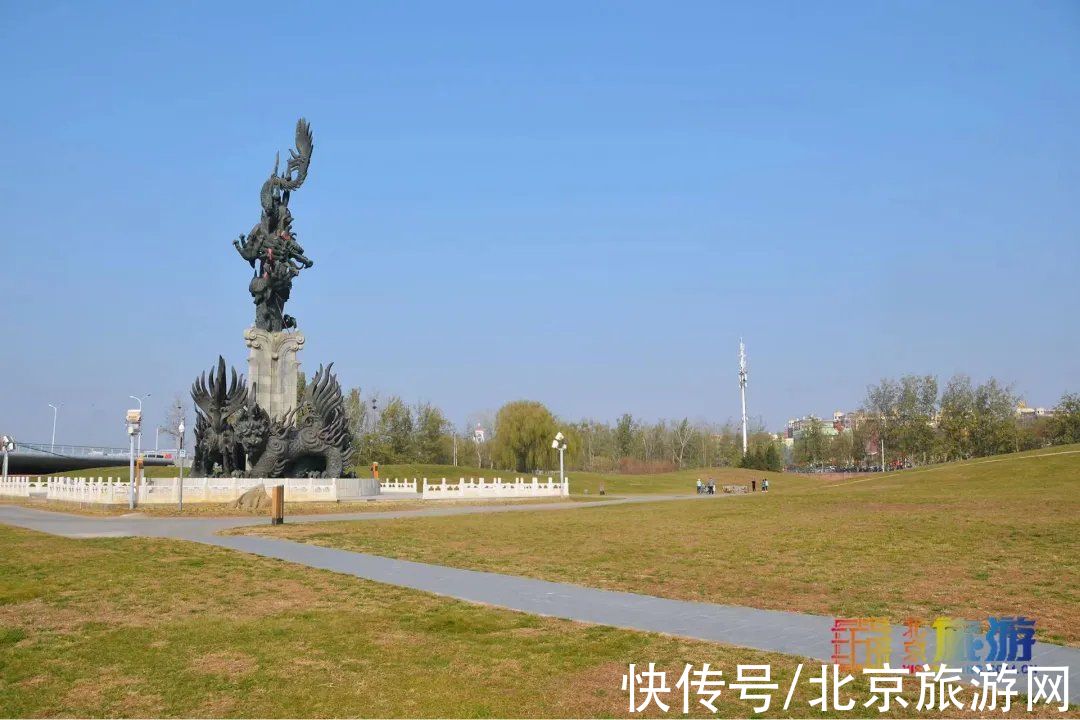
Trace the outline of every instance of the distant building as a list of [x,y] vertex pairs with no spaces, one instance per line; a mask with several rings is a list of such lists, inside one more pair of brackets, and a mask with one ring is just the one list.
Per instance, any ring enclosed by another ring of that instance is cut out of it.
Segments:
[[482,425],[478,423],[474,431],[473,435],[473,439],[475,443],[479,444],[483,444],[486,440],[486,432]]
[[1020,401],[1015,411],[1015,415],[1018,421],[1025,423],[1033,422],[1039,419],[1054,416],[1054,409],[1041,407],[1028,407],[1024,401]]
[[833,413],[833,426],[839,431],[854,431],[870,419],[867,413],[860,411],[837,411]]
[[821,419],[812,414],[800,418],[788,420],[785,438],[787,440],[794,440],[800,437],[814,424],[821,424],[822,434],[828,437],[832,437],[837,435],[846,428],[836,426],[836,422],[830,423]]

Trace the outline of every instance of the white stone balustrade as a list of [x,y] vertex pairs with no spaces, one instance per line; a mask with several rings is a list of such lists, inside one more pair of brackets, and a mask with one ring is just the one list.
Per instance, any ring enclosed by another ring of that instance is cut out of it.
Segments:
[[549,478],[544,482],[533,476],[531,482],[523,478],[516,478],[510,482],[504,482],[502,478],[495,478],[489,481],[484,478],[460,478],[457,484],[448,483],[444,477],[437,483],[430,483],[424,477],[421,495],[423,499],[509,498],[554,497],[569,496],[569,480],[561,482]]
[[47,483],[45,497],[50,500],[57,500],[69,502],[114,504],[127,503],[129,495],[129,483],[126,479],[109,477],[50,477],[42,479]]
[[391,480],[382,480],[379,485],[380,489],[380,494],[410,494],[415,495],[417,492],[417,478],[401,480],[395,479]]
[[[185,503],[220,502],[232,502],[247,490],[258,485],[271,486],[281,484],[285,486],[285,498],[287,502],[335,501],[356,499],[377,495],[379,491],[377,480],[362,478],[299,478],[277,479],[251,478],[185,478],[183,480],[183,498]],[[128,502],[130,485],[126,478],[58,477],[41,477],[34,479],[24,476],[10,476],[6,482],[0,480],[0,495],[22,497],[39,494],[48,499],[81,503],[124,504]],[[145,478],[137,487],[137,504],[157,504],[174,503],[178,501],[179,478]]]
[[[500,478],[461,478],[453,484],[445,478],[433,483],[426,478],[379,480],[368,478],[340,478],[332,479],[310,478],[271,479],[257,478],[186,478],[182,481],[184,503],[232,502],[247,490],[258,485],[284,484],[286,502],[339,501],[357,499],[382,494],[418,496],[424,500],[559,497],[569,496],[569,481],[516,478],[508,482]],[[83,477],[77,476],[49,477],[9,476],[7,481],[0,480],[0,496],[19,497],[43,496],[47,499],[81,503],[127,504],[129,495],[129,484],[126,477]],[[165,504],[178,502],[178,478],[145,478],[137,486],[137,504]]]
[[30,497],[31,495],[44,494],[45,490],[45,482],[40,478],[33,478],[30,476],[13,476],[9,475],[6,480],[0,479],[0,496],[17,497]]

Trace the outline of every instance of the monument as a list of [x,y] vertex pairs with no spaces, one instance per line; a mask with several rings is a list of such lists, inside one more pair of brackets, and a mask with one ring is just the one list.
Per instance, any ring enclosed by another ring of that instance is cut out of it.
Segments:
[[273,478],[292,477],[344,477],[351,458],[351,440],[340,385],[331,371],[332,364],[319,369],[298,399],[299,353],[306,341],[293,317],[283,312],[296,276],[314,265],[297,241],[289,204],[291,193],[300,188],[306,179],[313,149],[313,139],[309,123],[301,118],[296,124],[295,149],[291,151],[283,174],[280,170],[280,155],[260,194],[262,213],[257,225],[233,242],[238,253],[254,269],[249,288],[255,307],[255,324],[244,331],[244,342],[249,349],[248,382],[233,369],[227,379],[225,360],[219,356],[216,368],[196,379],[191,392],[197,411],[193,468],[195,474]]
[[259,221],[246,236],[242,234],[234,243],[237,253],[250,264],[254,272],[248,288],[255,305],[255,324],[244,332],[245,343],[249,349],[248,376],[255,401],[273,418],[282,418],[296,408],[297,374],[300,368],[297,354],[304,344],[304,337],[299,331],[283,332],[296,327],[296,319],[283,311],[291,292],[293,279],[299,275],[301,269],[311,268],[314,263],[306,257],[293,229],[293,217],[289,208],[291,193],[300,188],[306,179],[313,149],[313,139],[310,126],[304,119],[299,119],[295,131],[295,150],[291,150],[284,174],[279,174],[280,155],[276,158],[273,172],[263,185],[260,194],[262,213]]

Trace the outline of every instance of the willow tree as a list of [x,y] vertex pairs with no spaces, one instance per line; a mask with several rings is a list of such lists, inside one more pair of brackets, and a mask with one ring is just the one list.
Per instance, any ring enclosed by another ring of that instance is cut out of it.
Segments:
[[498,411],[495,422],[495,434],[493,442],[492,455],[498,465],[524,473],[548,466],[551,459],[551,443],[556,432],[554,417],[543,404],[533,401],[515,401],[506,404]]

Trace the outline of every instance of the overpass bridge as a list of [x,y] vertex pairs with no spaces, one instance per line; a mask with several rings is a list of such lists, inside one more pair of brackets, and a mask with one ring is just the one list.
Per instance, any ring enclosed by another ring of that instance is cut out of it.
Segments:
[[[45,443],[26,443],[17,441],[14,449],[8,455],[8,473],[17,475],[44,474],[100,467],[127,466],[129,462],[129,449],[125,447],[80,446]],[[163,466],[176,464],[177,452],[173,450],[143,450],[141,454],[145,466]]]

